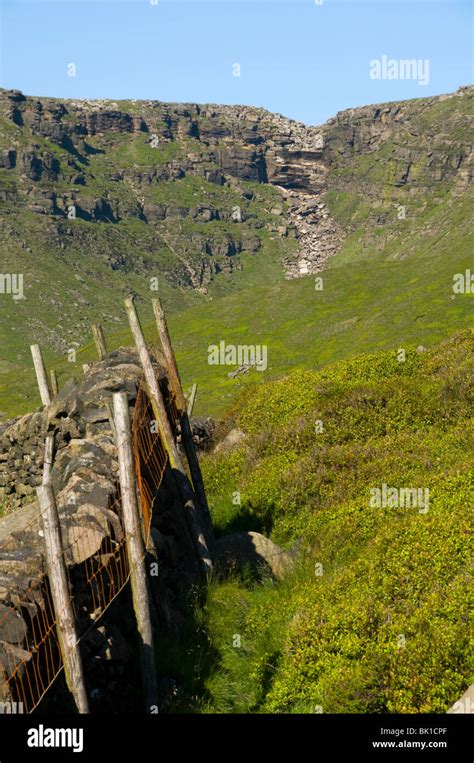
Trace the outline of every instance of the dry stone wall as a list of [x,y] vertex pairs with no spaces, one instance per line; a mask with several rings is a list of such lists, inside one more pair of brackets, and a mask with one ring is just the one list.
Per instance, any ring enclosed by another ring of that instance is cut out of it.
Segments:
[[[36,647],[39,617],[46,607],[45,552],[41,519],[33,488],[41,482],[45,434],[53,434],[55,439],[55,455],[51,478],[60,517],[64,549],[72,587],[84,564],[107,562],[106,554],[124,540],[118,486],[118,462],[113,430],[107,405],[116,391],[127,391],[132,414],[142,374],[135,351],[119,349],[93,365],[80,382],[72,380],[65,385],[47,408],[7,424],[0,435],[4,495],[17,507],[0,520],[0,703],[13,700],[10,686],[5,679],[16,667],[21,678]],[[172,627],[175,620],[174,602],[179,600],[180,585],[190,587],[195,580],[197,561],[182,506],[175,505],[170,489],[170,478],[168,469],[156,498],[150,549],[161,569],[153,594],[156,599],[158,616],[166,627]],[[85,638],[85,667],[96,684],[100,675],[109,676],[116,659],[123,675],[125,662],[133,651],[133,645],[126,644],[116,621],[111,628],[102,622],[95,628],[95,623],[102,614],[100,606],[94,611],[93,601],[77,597],[78,631],[84,633],[94,627]],[[156,355],[154,365],[160,384],[167,386],[163,370]],[[107,663],[107,669],[97,669],[97,660]],[[134,619],[129,607],[125,620]],[[94,695],[101,696],[98,686]]]

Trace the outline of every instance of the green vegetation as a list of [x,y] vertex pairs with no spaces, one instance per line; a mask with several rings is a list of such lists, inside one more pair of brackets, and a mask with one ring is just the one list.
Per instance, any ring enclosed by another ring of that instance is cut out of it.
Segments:
[[[399,230],[380,252],[375,245],[363,248],[362,232],[353,235],[323,274],[324,290],[315,292],[313,277],[284,282],[278,262],[278,243],[263,233],[264,249],[257,255],[249,256],[243,270],[213,283],[206,298],[192,290],[176,290],[160,277],[160,294],[170,315],[170,326],[184,383],[198,382],[197,413],[221,414],[237,390],[251,382],[268,380],[297,367],[319,368],[330,362],[356,353],[398,348],[420,343],[428,347],[454,331],[471,325],[473,293],[453,294],[453,276],[472,267],[473,234],[469,232],[469,196],[455,202],[447,202],[423,213],[409,237]],[[157,341],[151,318],[149,282],[129,269],[114,274],[115,289],[105,288],[110,279],[108,261],[89,253],[87,245],[80,255],[75,247],[58,257],[35,258],[23,251],[25,281],[30,284],[25,302],[1,301],[4,317],[0,329],[0,337],[3,350],[0,371],[1,410],[11,414],[22,413],[38,403],[26,335],[42,316],[40,331],[48,364],[57,368],[61,383],[82,373],[82,364],[96,357],[90,342],[78,350],[76,363],[66,361],[67,348],[89,334],[89,322],[103,322],[111,348],[131,343],[128,331],[116,329],[125,323],[122,301],[126,288],[133,288],[144,299],[137,303],[146,323],[149,341]],[[268,344],[269,369],[263,373],[255,371],[236,379],[228,379],[229,366],[208,366],[208,346],[223,340],[230,344]],[[113,236],[115,252],[127,257],[127,228],[139,247],[143,223],[129,221],[116,227],[97,223],[98,233]],[[62,327],[65,345],[62,358],[48,347],[49,334]],[[90,267],[94,269],[96,280],[84,282],[82,273]],[[31,231],[36,231],[37,217],[31,213],[27,220]],[[79,312],[82,331],[70,327],[76,320]],[[88,232],[88,223],[78,220],[74,222]],[[70,305],[66,314],[62,305],[66,296]]]
[[[186,640],[193,667],[175,657],[176,676],[187,693],[178,708],[204,712],[284,712],[323,713],[445,712],[474,679],[469,647],[470,529],[472,522],[472,356],[474,332],[464,330],[426,354],[409,350],[403,363],[394,352],[381,352],[336,363],[318,372],[296,370],[284,379],[245,390],[224,418],[224,432],[237,425],[247,434],[243,445],[230,452],[204,458],[205,478],[215,524],[219,533],[252,528],[264,531],[285,547],[300,546],[294,569],[283,581],[216,580],[209,589],[206,602],[196,609],[196,636]],[[370,490],[383,485],[429,489],[429,509],[370,506]],[[241,493],[241,506],[232,505],[234,491]],[[314,433],[317,420],[323,421],[323,432]],[[239,634],[241,647],[233,646]]]
[[[150,148],[150,133],[107,131],[91,137],[74,152],[0,114],[0,148],[51,153],[61,166],[61,180],[26,181],[20,170],[0,169],[0,273],[23,272],[26,300],[0,299],[0,412],[7,415],[21,414],[39,404],[29,350],[31,342],[40,342],[49,366],[57,367],[61,383],[82,373],[81,364],[94,358],[89,324],[101,321],[111,348],[129,343],[122,297],[132,291],[146,322],[150,322],[150,279],[159,278],[159,294],[166,308],[184,382],[199,384],[196,413],[220,415],[238,390],[256,380],[266,381],[299,367],[319,368],[353,354],[420,343],[428,347],[468,325],[472,295],[452,293],[453,276],[472,267],[473,236],[470,223],[473,198],[466,171],[456,169],[470,138],[466,116],[473,98],[468,93],[442,99],[419,99],[400,103],[396,123],[382,130],[374,143],[357,145],[349,152],[346,128],[330,127],[330,181],[323,200],[347,236],[341,251],[329,261],[323,275],[324,289],[315,292],[313,277],[285,282],[281,260],[291,259],[297,245],[293,236],[278,235],[277,228],[287,221],[287,207],[276,187],[227,177],[223,185],[188,172],[176,179],[171,169],[193,155],[218,172],[220,151],[228,144],[207,144],[180,131],[174,140],[163,140],[162,110],[132,100],[118,104],[128,113],[143,114],[160,136],[159,148]],[[21,203],[15,204],[6,197],[17,189],[22,193],[54,190],[58,198],[73,193],[89,202],[101,197],[117,212],[120,222],[70,220],[36,212]],[[268,344],[269,370],[229,380],[227,366],[208,366],[208,346],[222,340],[231,344]],[[200,206],[218,210],[220,219],[205,223],[190,215],[149,223],[138,217],[139,202],[195,210]],[[168,178],[150,184],[135,177],[156,171]],[[242,245],[242,253],[230,256],[225,253],[228,240]],[[67,181],[71,161],[82,178],[78,185]],[[237,224],[229,220],[234,206],[240,206],[245,220]],[[76,362],[69,362],[71,348],[78,349]],[[410,182],[402,180],[410,161]],[[148,337],[154,342],[155,333],[150,323]],[[200,275],[207,267],[203,284],[198,289]],[[400,205],[405,211],[405,219],[397,217]],[[252,240],[261,246],[252,254]],[[212,128],[203,118],[201,129]]]
[[[295,565],[283,581],[217,577],[198,595],[178,637],[158,640],[158,674],[176,677],[178,691],[171,685],[165,710],[201,712],[444,712],[474,678],[468,655],[468,560],[472,390],[470,380],[472,293],[453,294],[453,276],[472,268],[471,191],[464,163],[470,96],[400,102],[396,117],[380,122],[370,110],[360,112],[353,142],[343,118],[327,127],[325,192],[313,199],[324,202],[346,236],[344,244],[322,273],[323,290],[316,290],[314,276],[286,282],[281,262],[295,255],[296,239],[287,231],[288,207],[276,187],[239,180],[240,170],[222,175],[222,154],[230,148],[218,130],[208,144],[190,136],[200,132],[185,121],[172,133],[163,110],[131,101],[119,103],[128,114],[143,114],[161,136],[158,149],[150,148],[150,134],[112,129],[61,146],[0,114],[0,148],[2,156],[14,146],[19,158],[16,168],[0,169],[0,273],[23,273],[26,300],[0,299],[0,416],[21,414],[40,404],[28,349],[33,341],[41,343],[47,365],[57,371],[60,385],[82,374],[82,364],[96,359],[89,324],[102,322],[110,349],[130,344],[122,298],[133,292],[149,343],[157,342],[151,311],[151,279],[158,278],[184,385],[198,382],[197,414],[222,416],[221,434],[237,427],[246,434],[239,448],[202,459],[214,523],[219,535],[243,529],[263,532],[295,555]],[[268,346],[268,370],[228,378],[234,367],[208,365],[208,346],[219,343]],[[370,490],[384,485],[429,491],[429,509],[371,506]],[[73,198],[82,212],[98,209],[96,219],[68,219],[50,207],[50,191],[64,210]],[[60,170],[35,180],[29,151]],[[202,118],[200,133],[212,134],[213,120]],[[234,206],[242,208],[243,222],[231,221]]]

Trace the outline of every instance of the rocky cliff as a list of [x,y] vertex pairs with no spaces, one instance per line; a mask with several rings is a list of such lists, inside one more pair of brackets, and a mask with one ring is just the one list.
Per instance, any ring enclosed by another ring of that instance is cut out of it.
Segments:
[[[459,129],[463,111],[453,110],[441,133],[432,119],[433,109],[442,110],[446,100],[472,99],[472,89],[463,88],[456,95],[347,110],[320,127],[309,127],[279,115],[249,107],[187,104],[177,105],[151,101],[59,101],[55,99],[27,97],[17,91],[0,91],[1,142],[0,167],[0,200],[4,214],[3,233],[15,238],[19,235],[8,214],[13,208],[45,217],[51,248],[63,250],[74,245],[99,247],[104,243],[94,229],[96,222],[114,226],[129,220],[142,224],[135,230],[146,243],[144,254],[116,251],[110,239],[100,253],[111,270],[149,271],[157,250],[162,252],[161,270],[172,283],[204,290],[217,274],[245,266],[245,256],[258,254],[265,244],[265,233],[276,239],[293,238],[293,246],[282,246],[280,255],[287,278],[320,271],[329,257],[338,251],[348,232],[334,219],[324,197],[328,191],[360,192],[374,202],[381,191],[369,161],[365,178],[358,167],[369,157],[377,155],[379,180],[394,187],[408,186],[416,191],[443,182],[455,183],[461,191],[469,181],[470,146]],[[262,186],[272,186],[277,192],[262,195]],[[86,221],[90,226],[75,226],[75,220]]]

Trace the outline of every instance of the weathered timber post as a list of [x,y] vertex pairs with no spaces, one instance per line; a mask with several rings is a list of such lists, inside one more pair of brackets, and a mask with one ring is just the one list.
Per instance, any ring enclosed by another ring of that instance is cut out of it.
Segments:
[[39,390],[41,399],[43,406],[48,406],[51,402],[51,397],[45,368],[41,350],[38,344],[30,346]]
[[193,383],[191,391],[187,404],[187,412],[189,417],[191,417],[193,411],[197,390],[197,383]]
[[151,712],[151,708],[157,704],[156,672],[150,610],[150,596],[145,566],[145,549],[143,540],[137,499],[134,464],[131,439],[131,429],[127,395],[124,391],[113,394],[114,416],[119,467],[119,474],[126,546],[129,563],[133,603],[141,641],[140,648],[140,661],[146,708],[147,712]]
[[213,545],[213,530],[202,475],[193,440],[192,431],[183,390],[164,312],[160,299],[153,299],[152,303],[158,331],[167,367],[169,381],[178,407],[182,438],[183,444],[188,461],[194,489],[199,501],[207,527],[207,540]]
[[51,390],[53,397],[57,395],[59,390],[57,376],[55,369],[51,369],[50,372]]
[[45,443],[44,452],[43,473],[42,484],[46,485],[50,483],[50,477],[52,469],[53,462],[54,440],[54,434],[50,434],[46,436]]
[[133,300],[129,298],[124,301],[130,326],[144,372],[153,411],[159,425],[163,443],[168,455],[170,465],[179,493],[184,504],[186,516],[189,523],[194,544],[206,574],[212,570],[212,563],[205,531],[201,524],[199,513],[195,503],[194,494],[182,462],[173,434],[163,399],[150,358]]
[[43,528],[45,540],[47,568],[54,609],[57,620],[58,635],[65,672],[66,681],[79,713],[89,713],[88,701],[84,683],[84,676],[75,625],[74,615],[69,593],[66,568],[63,553],[59,517],[51,485],[44,484],[36,489],[43,522]]
[[107,351],[104,333],[101,325],[95,324],[91,326],[93,338],[100,360],[104,359],[107,354]]
[[116,438],[116,432],[114,416],[113,407],[112,402],[108,401],[105,403],[108,415],[108,418],[114,438]]

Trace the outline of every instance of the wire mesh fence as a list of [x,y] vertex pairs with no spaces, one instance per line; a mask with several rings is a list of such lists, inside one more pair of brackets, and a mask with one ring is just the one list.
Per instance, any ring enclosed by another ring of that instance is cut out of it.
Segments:
[[4,613],[0,626],[4,636],[8,637],[9,641],[3,643],[3,664],[4,678],[10,694],[16,705],[23,712],[32,712],[62,669],[62,660],[57,637],[55,615],[48,581],[46,577],[41,583],[31,586],[23,595],[21,604],[14,605]]
[[[151,401],[146,391],[146,386],[143,384],[139,386],[132,424],[132,439],[136,472],[140,497],[140,502],[146,543],[148,542],[154,501],[161,483],[168,461],[168,456],[159,432]],[[176,436],[179,415],[174,398],[169,393],[166,385],[161,384],[169,419],[173,430]]]
[[[33,712],[63,668],[57,617],[54,610],[41,541],[42,524],[39,509],[30,524],[22,528],[36,549],[37,559],[31,559],[35,568],[34,579],[17,595],[11,594],[7,605],[0,605],[0,631],[3,640],[0,644],[0,668],[10,696],[15,703],[21,703],[22,712],[29,713]],[[85,636],[124,588],[130,576],[122,518],[120,490],[117,484],[116,494],[104,515],[104,523],[102,527],[89,523],[85,527],[73,522],[74,514],[61,517],[64,560],[66,564],[70,596],[73,607],[79,641]],[[139,387],[132,420],[132,439],[143,525],[146,542],[149,536],[154,502],[168,462],[168,457],[153,414],[153,408],[143,385]],[[0,557],[14,563],[18,541],[13,536],[0,546]],[[166,405],[172,429],[177,432],[178,412],[173,398],[169,396],[166,385],[162,382],[166,396]]]
[[[23,712],[30,713],[36,708],[63,667],[59,638],[57,614],[54,610],[44,557],[42,557],[35,571],[35,578],[31,585],[18,595],[10,595],[9,606],[2,606],[0,613],[0,629],[3,639],[0,660],[4,680],[14,701],[21,704]],[[68,528],[67,519],[62,523],[63,555],[68,575],[69,591],[74,613],[79,639],[83,637],[122,590],[128,581],[129,573],[124,534],[120,517],[120,495],[115,500],[108,510],[114,517],[107,532],[88,528],[82,529],[77,525]],[[3,559],[8,558],[8,545],[13,557],[17,543],[13,537],[8,544],[4,544],[0,550]],[[38,529],[38,519],[24,529],[29,534],[38,536],[43,531]]]

